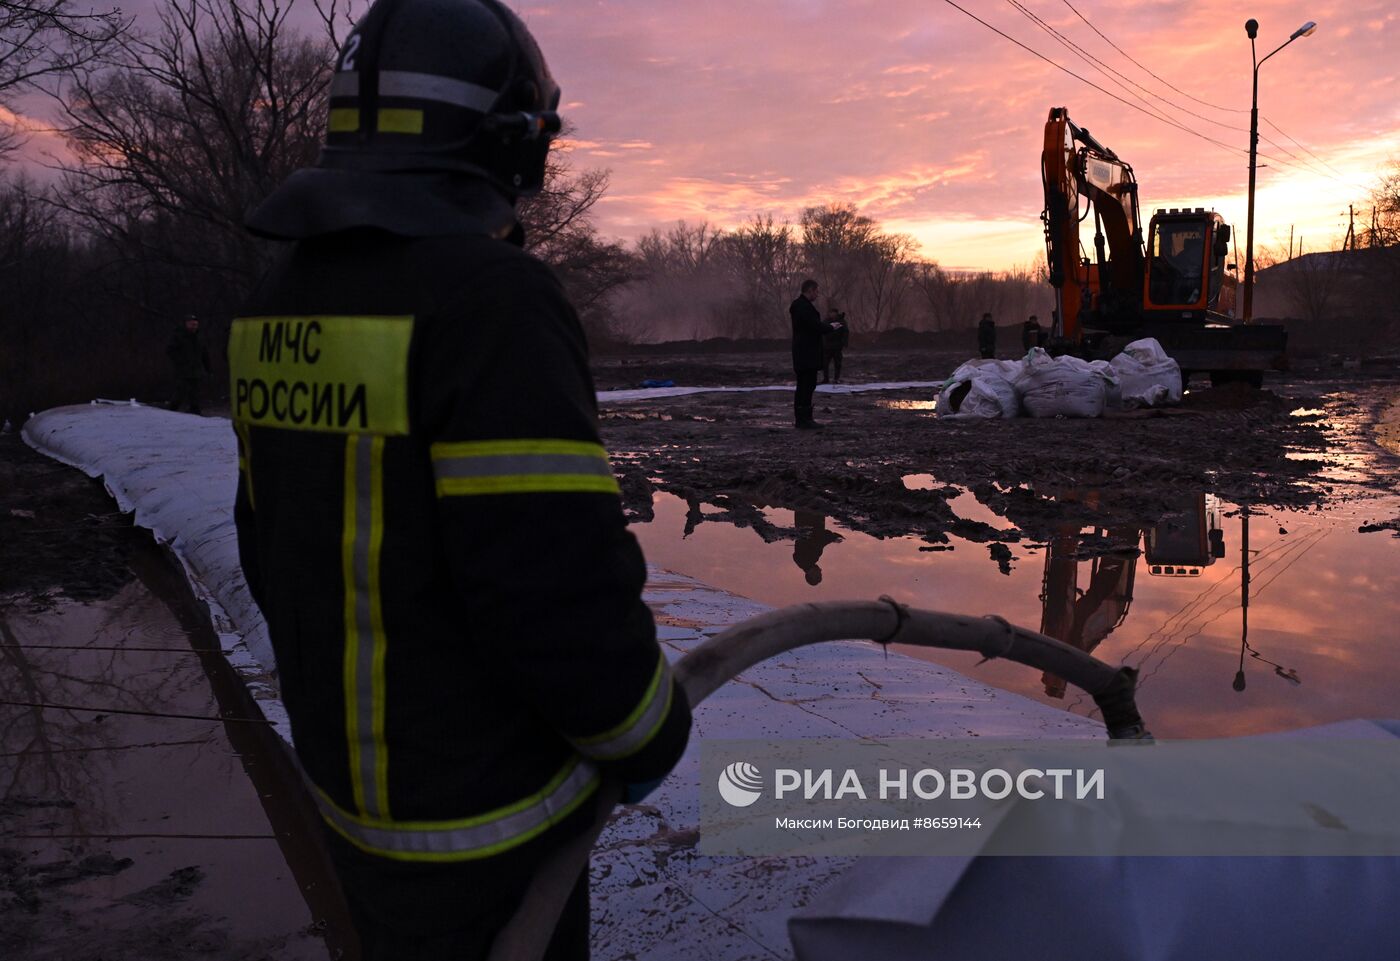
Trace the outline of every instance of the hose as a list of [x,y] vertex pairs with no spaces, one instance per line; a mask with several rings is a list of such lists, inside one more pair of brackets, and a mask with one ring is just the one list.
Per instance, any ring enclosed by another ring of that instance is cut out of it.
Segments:
[[[883,596],[879,601],[808,603],[771,611],[716,634],[682,657],[673,671],[693,708],[729,680],[762,661],[803,646],[833,640],[869,639],[886,646],[891,643],[977,652],[988,658],[1008,659],[1059,676],[1090,694],[1101,709],[1110,740],[1151,740],[1133,700],[1137,672],[1130,668],[1114,668],[1059,640],[1011,624],[1000,617],[975,617],[912,609]],[[592,828],[561,845],[540,867],[515,914],[496,937],[487,961],[540,961],[565,904],[581,872],[586,871],[591,850],[623,792],[623,784],[606,778],[595,796]]]

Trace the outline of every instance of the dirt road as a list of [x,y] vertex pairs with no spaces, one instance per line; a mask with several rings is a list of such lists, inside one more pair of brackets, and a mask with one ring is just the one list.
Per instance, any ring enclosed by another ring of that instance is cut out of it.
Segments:
[[[1262,392],[1239,385],[1214,390],[1198,381],[1179,408],[1090,420],[967,421],[935,417],[932,390],[817,395],[816,415],[824,431],[793,431],[790,393],[784,392],[722,393],[608,404],[601,413],[604,438],[622,478],[629,512],[647,518],[653,488],[686,498],[697,513],[703,501],[728,512],[705,517],[754,527],[768,540],[796,538],[796,532],[775,527],[762,516],[761,505],[820,511],[843,526],[882,537],[914,534],[936,549],[952,534],[974,541],[1046,540],[1069,520],[1110,517],[1150,527],[1184,491],[1211,491],[1228,502],[1303,507],[1337,495],[1333,478],[1347,471],[1360,449],[1389,464],[1400,461],[1375,442],[1375,425],[1400,392],[1400,372],[1389,370],[1365,375],[1271,378]],[[788,357],[777,353],[667,357],[603,361],[596,365],[600,389],[636,386],[643,377],[673,379],[679,384],[755,385],[791,382]],[[950,354],[863,353],[847,356],[846,382],[934,380],[967,358]],[[1017,527],[1001,531],[954,514],[947,502],[964,488]],[[1348,490],[1390,487],[1395,473],[1361,470],[1348,477]]]

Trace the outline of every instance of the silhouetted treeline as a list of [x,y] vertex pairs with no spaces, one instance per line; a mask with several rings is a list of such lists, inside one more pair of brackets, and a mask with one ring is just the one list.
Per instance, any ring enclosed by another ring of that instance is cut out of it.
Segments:
[[785,337],[789,331],[787,308],[805,276],[819,280],[823,310],[832,305],[846,314],[854,336],[902,328],[929,332],[972,327],[983,312],[991,312],[1000,324],[1020,323],[1034,312],[1048,325],[1054,300],[1040,269],[1027,267],[1001,272],[950,271],[915,255],[917,244],[908,236],[887,233],[851,205],[835,204],[805,209],[797,225],[778,221],[770,214],[756,216],[739,228],[724,232],[707,223],[692,226],[682,221],[664,233],[654,229],[634,245],[631,277],[611,292],[608,334],[623,341],[640,342],[711,338],[760,339]]
[[[21,420],[29,410],[102,396],[165,400],[169,387],[164,344],[177,318],[198,314],[215,365],[213,394],[223,392],[227,325],[276,250],[243,230],[244,215],[296,168],[315,162],[327,114],[326,90],[337,41],[364,0],[160,0],[150,27],[139,31],[129,18],[61,0],[0,1],[0,357],[0,419]],[[572,170],[566,143],[552,154],[544,192],[520,205],[529,248],[556,268],[595,343],[601,345],[715,338],[782,340],[788,336],[787,306],[807,275],[822,283],[823,302],[845,312],[855,341],[898,330],[941,332],[969,329],[985,311],[1005,327],[1036,313],[1048,325],[1053,299],[1041,265],[988,274],[948,270],[919,255],[911,237],[890,232],[849,204],[808,207],[793,223],[763,212],[734,229],[680,223],[627,244],[599,236],[592,216],[609,183],[606,170]],[[71,152],[55,179],[41,187],[19,176],[16,155],[26,134],[12,111],[40,99]],[[1386,248],[1400,235],[1400,175],[1393,170],[1378,189],[1365,243]],[[289,28],[290,15],[311,5],[326,27],[309,35]],[[1309,311],[1325,313],[1317,284],[1310,285]],[[1393,284],[1380,300],[1394,308]]]

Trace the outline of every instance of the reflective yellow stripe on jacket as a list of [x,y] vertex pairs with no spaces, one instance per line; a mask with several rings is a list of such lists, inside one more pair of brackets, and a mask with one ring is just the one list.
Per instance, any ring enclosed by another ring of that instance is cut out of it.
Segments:
[[638,704],[621,723],[606,732],[582,738],[573,737],[569,739],[579,751],[596,760],[618,760],[631,756],[646,746],[661,727],[671,708],[673,693],[672,675],[664,654],[660,654],[657,667],[646,690]]
[[586,492],[618,494],[619,488],[602,445],[590,442],[553,439],[504,439],[483,441],[437,443],[430,446],[438,496],[563,492]]
[[322,814],[332,828],[361,850],[394,860],[439,862],[472,860],[496,855],[529,841],[572,813],[597,789],[600,779],[596,767],[575,756],[538,792],[507,806],[469,818],[440,821],[400,821],[360,816],[339,807],[319,789],[313,792]]
[[383,624],[380,567],[383,532],[383,437],[352,434],[346,440],[342,542],[345,642],[342,664],[350,774],[356,808],[361,814],[388,818],[388,753],[385,737],[385,663],[387,640]]

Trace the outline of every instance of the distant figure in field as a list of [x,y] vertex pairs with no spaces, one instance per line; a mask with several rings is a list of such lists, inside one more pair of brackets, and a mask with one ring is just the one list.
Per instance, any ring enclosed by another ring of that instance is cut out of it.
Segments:
[[990,313],[984,313],[977,326],[977,337],[980,356],[985,359],[994,358],[996,350],[996,326]]
[[200,398],[201,383],[211,370],[209,355],[199,336],[199,320],[194,314],[186,316],[172,332],[167,344],[166,352],[171,364],[174,383],[174,389],[170,409],[178,411],[186,407],[191,414],[201,415]]
[[1023,326],[1022,337],[1023,350],[1027,352],[1033,347],[1039,346],[1041,338],[1041,329],[1037,315],[1032,314]]
[[807,279],[802,283],[799,297],[792,302],[789,309],[792,327],[792,352],[796,383],[794,399],[795,425],[798,429],[813,429],[821,427],[813,418],[813,397],[818,375],[823,367],[823,335],[844,325],[824,322],[815,304],[819,288],[815,279]]
[[823,364],[822,383],[840,383],[843,357],[843,351],[849,343],[849,330],[844,312],[838,311],[834,304],[829,304],[825,320],[829,324],[835,325],[836,329],[823,335]]

